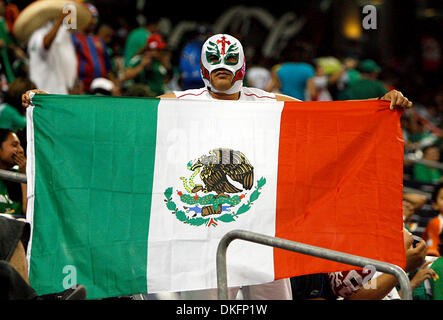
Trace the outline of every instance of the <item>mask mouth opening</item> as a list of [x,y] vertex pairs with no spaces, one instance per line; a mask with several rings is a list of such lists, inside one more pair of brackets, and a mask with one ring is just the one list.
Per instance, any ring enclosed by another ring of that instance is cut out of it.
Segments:
[[225,74],[230,76],[234,76],[233,75],[232,71],[229,70],[225,68],[218,68],[214,70],[210,73],[213,74]]

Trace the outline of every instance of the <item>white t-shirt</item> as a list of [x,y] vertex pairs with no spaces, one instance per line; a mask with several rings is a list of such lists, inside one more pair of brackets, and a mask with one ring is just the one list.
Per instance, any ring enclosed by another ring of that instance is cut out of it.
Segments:
[[263,67],[252,67],[250,68],[249,68],[246,74],[246,80],[248,81],[248,85],[252,85],[254,87],[264,90],[271,79],[271,72],[267,69]]
[[[242,87],[241,89],[239,101],[277,101],[274,93],[267,92],[258,88]],[[206,87],[198,89],[191,89],[184,91],[174,91],[175,96],[179,99],[189,99],[206,100],[210,100],[214,99],[208,91]]]
[[77,74],[77,59],[75,51],[69,31],[61,25],[51,46],[47,51],[43,46],[43,40],[46,34],[50,31],[53,26],[53,22],[49,22],[33,32],[28,42],[29,68],[30,78],[36,85],[38,89],[45,90],[52,94],[67,94],[69,89],[73,87]]

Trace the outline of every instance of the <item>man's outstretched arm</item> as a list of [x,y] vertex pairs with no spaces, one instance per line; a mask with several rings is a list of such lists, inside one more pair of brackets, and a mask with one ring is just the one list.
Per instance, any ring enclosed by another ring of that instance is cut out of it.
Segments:
[[[400,91],[394,90],[392,90],[388,92],[383,96],[378,98],[374,98],[368,99],[366,100],[376,100],[378,99],[383,100],[390,101],[390,108],[392,111],[394,107],[407,108],[412,107],[412,102],[410,101],[405,97],[403,95]],[[302,102],[302,101],[292,97],[285,95],[280,94],[276,94],[277,101],[297,101]],[[365,101],[363,100],[354,100],[357,101]]]

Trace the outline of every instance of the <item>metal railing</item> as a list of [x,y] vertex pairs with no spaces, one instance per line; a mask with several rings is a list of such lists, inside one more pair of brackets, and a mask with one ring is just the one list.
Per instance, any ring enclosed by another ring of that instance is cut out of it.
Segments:
[[243,230],[234,230],[225,234],[219,243],[217,250],[216,264],[217,274],[218,300],[228,300],[227,285],[227,277],[226,252],[229,245],[233,240],[238,239],[278,248],[296,252],[308,255],[338,262],[360,267],[374,266],[377,271],[392,274],[398,279],[401,289],[403,300],[412,300],[412,291],[408,277],[403,269],[395,265],[388,263],[327,249],[292,241]]
[[27,178],[25,174],[11,171],[7,170],[0,169],[0,179],[20,183],[27,183]]
[[434,168],[438,169],[443,170],[443,163],[435,161],[426,160],[421,158],[419,158],[414,154],[407,154],[409,155],[405,155],[404,160],[415,164],[421,164]]

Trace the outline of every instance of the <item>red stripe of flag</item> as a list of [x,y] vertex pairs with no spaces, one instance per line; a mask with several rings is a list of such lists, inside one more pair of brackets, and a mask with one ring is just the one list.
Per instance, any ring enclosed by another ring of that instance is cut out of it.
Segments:
[[[401,112],[389,111],[389,103],[380,101],[352,102],[343,102],[337,101],[324,103],[306,102],[302,103],[294,102],[285,103],[281,118],[278,170],[277,194],[276,237],[282,238],[396,264],[403,267],[405,263],[402,211],[403,155],[403,141],[400,123]],[[276,279],[305,274],[351,270],[355,267],[274,248],[275,275]]]

